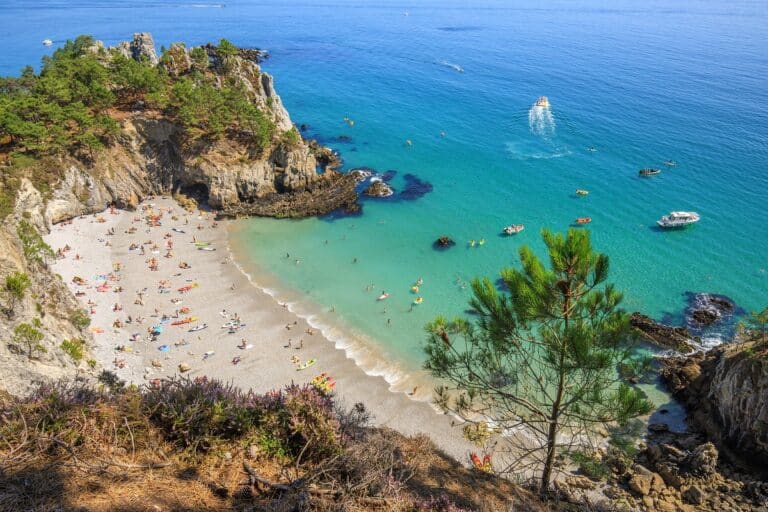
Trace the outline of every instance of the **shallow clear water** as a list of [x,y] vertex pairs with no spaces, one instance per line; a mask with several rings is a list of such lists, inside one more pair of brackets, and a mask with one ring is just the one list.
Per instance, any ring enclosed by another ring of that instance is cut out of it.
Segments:
[[[380,171],[397,170],[392,185],[402,191],[406,172],[434,185],[432,193],[413,201],[365,201],[362,217],[292,221],[256,219],[240,225],[238,249],[251,257],[247,265],[260,282],[300,302],[295,307],[374,345],[382,373],[384,361],[411,370],[420,365],[424,323],[438,314],[462,314],[469,294],[461,284],[478,275],[496,276],[502,266],[516,264],[518,247],[528,243],[541,253],[540,228],[564,230],[579,216],[590,216],[594,245],[611,256],[611,278],[626,294],[625,308],[681,322],[686,291],[725,293],[748,311],[768,304],[768,13],[765,1],[603,2],[599,1],[523,2],[481,2],[430,1],[413,4],[381,2],[227,2],[223,4],[173,1],[130,2],[130,9],[110,2],[8,1],[0,6],[1,25],[14,28],[0,33],[4,53],[0,72],[10,74],[49,51],[39,44],[46,36],[57,41],[87,32],[111,45],[137,31],[152,31],[159,47],[181,39],[193,45],[227,37],[239,45],[269,48],[273,57],[262,67],[275,75],[276,86],[295,122],[311,125],[308,131],[341,152],[347,167],[366,165]],[[698,210],[703,221],[684,232],[659,232],[654,221],[670,210]],[[530,126],[529,110],[539,95],[550,97],[552,124]],[[442,233],[454,237],[458,246],[442,253],[432,250],[432,241]],[[410,311],[410,285],[421,276],[423,303]],[[526,231],[514,237],[499,237],[501,228],[511,223],[525,223]],[[662,175],[643,179],[636,174],[641,167],[662,167]],[[483,247],[466,247],[468,239],[486,238]],[[384,289],[392,295],[385,303],[374,299]],[[575,188],[589,189],[589,197],[574,196]],[[333,142],[340,135],[351,136],[351,143]],[[678,167],[665,168],[665,159],[676,159]],[[342,120],[346,115],[356,122],[352,128]]]

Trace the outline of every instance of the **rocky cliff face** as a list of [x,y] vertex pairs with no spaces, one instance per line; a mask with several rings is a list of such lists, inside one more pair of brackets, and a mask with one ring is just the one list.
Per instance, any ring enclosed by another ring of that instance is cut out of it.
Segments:
[[[76,327],[73,318],[82,310],[59,276],[52,273],[45,263],[30,262],[24,255],[22,243],[17,233],[17,228],[23,219],[42,232],[48,228],[41,194],[28,181],[24,181],[20,190],[15,211],[0,224],[0,276],[4,277],[15,272],[21,272],[30,276],[30,286],[22,300],[11,303],[9,296],[4,293],[1,299],[3,309],[0,319],[0,387],[13,394],[24,394],[33,389],[40,383],[63,378],[75,378],[79,373],[88,371],[85,361],[76,361],[62,350],[61,343],[65,340],[90,340],[90,335],[84,326]],[[14,339],[14,327],[24,323],[32,325],[39,320],[37,327],[44,337],[40,342],[45,351],[37,351],[32,359],[25,356],[25,345]]]
[[721,346],[687,358],[671,358],[666,361],[662,376],[676,397],[687,406],[692,424],[729,451],[731,455],[754,464],[768,462],[768,346],[754,342]]

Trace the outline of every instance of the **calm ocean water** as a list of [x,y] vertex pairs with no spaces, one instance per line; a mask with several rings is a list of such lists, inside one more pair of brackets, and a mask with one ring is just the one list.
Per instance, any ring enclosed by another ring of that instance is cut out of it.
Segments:
[[[12,74],[51,50],[41,47],[41,39],[63,40],[87,32],[111,45],[138,31],[152,31],[158,46],[181,40],[194,45],[226,37],[240,45],[268,48],[273,56],[263,67],[275,75],[277,88],[295,122],[309,124],[309,133],[340,151],[347,167],[368,166],[380,172],[397,171],[391,183],[399,192],[406,188],[406,173],[431,184],[433,191],[415,200],[366,200],[362,217],[292,221],[253,219],[240,225],[236,249],[248,255],[245,266],[261,284],[324,327],[341,344],[352,344],[365,367],[391,376],[420,367],[424,323],[438,314],[463,314],[469,294],[464,284],[474,276],[496,276],[502,266],[516,264],[518,247],[527,243],[543,254],[539,229],[566,230],[576,217],[590,216],[594,246],[611,255],[612,279],[626,294],[625,308],[680,323],[686,292],[725,293],[748,311],[768,304],[768,8],[766,1],[596,1],[521,2],[389,1],[267,2],[228,1],[224,4],[159,0],[124,3],[97,1],[5,1],[0,6],[1,73]],[[684,232],[659,232],[654,221],[670,210],[698,210],[703,221]],[[529,119],[531,106],[541,94],[550,97],[552,118]],[[432,250],[432,241],[442,233],[454,237],[458,245],[444,253]],[[421,276],[424,302],[411,310],[411,284]],[[527,229],[516,237],[499,237],[503,225],[522,222]],[[636,173],[642,167],[663,167],[662,175],[642,180]],[[392,294],[385,303],[374,300],[383,289]],[[480,247],[466,247],[470,239],[487,241]],[[590,190],[588,197],[575,197],[577,187]],[[679,162],[676,168],[664,168],[667,158]]]

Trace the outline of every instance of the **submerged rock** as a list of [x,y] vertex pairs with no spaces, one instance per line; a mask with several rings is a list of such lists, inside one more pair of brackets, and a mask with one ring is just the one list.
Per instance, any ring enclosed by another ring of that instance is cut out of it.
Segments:
[[663,348],[673,349],[673,350],[684,353],[690,353],[694,351],[695,347],[691,333],[685,327],[674,327],[659,323],[649,317],[638,312],[631,314],[630,321],[631,325],[639,332],[642,338]]
[[726,296],[708,293],[689,294],[690,305],[686,315],[691,321],[693,327],[707,327],[719,322],[734,312],[736,308],[734,303]]

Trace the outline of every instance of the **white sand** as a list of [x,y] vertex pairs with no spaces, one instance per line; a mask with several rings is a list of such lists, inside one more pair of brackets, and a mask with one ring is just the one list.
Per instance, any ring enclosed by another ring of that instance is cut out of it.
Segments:
[[[227,247],[227,228],[222,221],[215,228],[212,216],[187,213],[169,198],[159,198],[144,205],[152,205],[155,213],[164,209],[160,227],[150,227],[146,219],[149,211],[116,211],[75,219],[70,223],[55,226],[45,240],[56,250],[68,244],[72,249],[53,266],[74,292],[86,292],[79,300],[92,312],[92,328],[102,328],[105,332],[93,334],[96,341],[91,353],[100,366],[114,371],[123,379],[138,384],[147,383],[150,379],[179,374],[179,363],[189,364],[189,376],[210,376],[261,392],[282,387],[292,382],[305,383],[325,371],[337,381],[335,392],[346,406],[362,401],[372,413],[376,424],[388,426],[408,435],[426,433],[447,453],[466,463],[472,448],[448,416],[439,414],[426,402],[413,400],[403,393],[392,393],[384,378],[368,376],[320,333],[308,334],[309,325],[252,284],[233,262]],[[149,341],[148,328],[160,324],[162,314],[171,316],[156,342]],[[97,291],[98,276],[109,274],[118,262],[122,268],[114,273],[107,291]],[[236,313],[245,325],[234,334],[221,327]],[[291,360],[294,356],[303,362],[315,358],[316,364],[300,372]],[[198,321],[182,326],[172,326],[171,322],[188,316],[196,316]],[[199,251],[193,243],[193,236],[200,242],[208,242],[216,251]],[[158,293],[160,280],[169,281],[169,293]],[[121,328],[112,328],[116,319],[126,322],[130,315],[134,321]],[[165,258],[167,239],[173,242],[173,257]],[[88,280],[88,285],[78,286],[71,281],[75,275]],[[153,257],[158,261],[158,271],[150,271],[147,261]],[[145,254],[128,248],[132,244],[144,244]],[[190,328],[207,323],[208,329],[188,333]],[[254,348],[243,350],[236,347],[243,339]],[[144,290],[143,305],[136,304],[137,292]],[[183,294],[177,289],[197,283],[196,287]],[[175,311],[185,306],[191,309],[189,313],[176,315]],[[138,341],[129,340],[133,332],[142,335]],[[180,262],[189,263],[190,269],[179,269]],[[112,311],[116,303],[122,306],[122,311]],[[294,346],[302,339],[304,343],[300,350]],[[169,347],[166,353],[157,349],[162,345]],[[235,366],[232,359],[239,356],[242,360]],[[172,304],[171,299],[182,299],[180,304]],[[125,366],[120,369],[114,364],[116,360]],[[294,347],[286,348],[289,338]],[[204,360],[204,353],[215,352]],[[163,367],[152,367],[152,360]],[[112,227],[115,235],[106,235]],[[174,227],[186,233],[173,232]],[[127,351],[116,350],[123,345]]]

